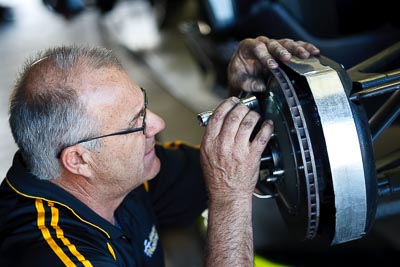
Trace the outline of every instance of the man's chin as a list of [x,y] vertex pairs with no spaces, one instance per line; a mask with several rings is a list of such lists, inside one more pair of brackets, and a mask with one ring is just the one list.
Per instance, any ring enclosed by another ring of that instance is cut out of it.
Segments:
[[160,159],[159,161],[158,157],[154,157],[156,158],[152,161],[151,166],[147,166],[146,171],[146,177],[149,181],[150,180],[157,176],[157,175],[160,171]]

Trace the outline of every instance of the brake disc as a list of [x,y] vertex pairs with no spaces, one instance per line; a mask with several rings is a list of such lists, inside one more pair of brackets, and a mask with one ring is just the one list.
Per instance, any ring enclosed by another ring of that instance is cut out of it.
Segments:
[[[372,147],[367,120],[362,109],[349,101],[347,77],[344,70],[323,57],[313,58],[307,60],[293,59],[276,70],[267,79],[268,93],[257,94],[260,112],[264,119],[274,120],[275,133],[263,155],[260,173],[260,180],[256,188],[266,196],[274,196],[284,219],[289,227],[300,240],[312,239],[318,234],[325,236],[333,245],[360,238],[371,228],[376,208],[376,180],[374,173]],[[320,64],[320,59],[330,62],[334,67]]]

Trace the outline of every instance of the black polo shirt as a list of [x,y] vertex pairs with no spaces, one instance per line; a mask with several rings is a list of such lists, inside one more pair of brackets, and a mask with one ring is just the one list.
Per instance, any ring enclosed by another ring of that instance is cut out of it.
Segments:
[[161,161],[161,172],[146,185],[138,187],[127,196],[116,211],[117,226],[112,225],[66,191],[50,182],[41,180],[28,173],[20,154],[16,153],[12,166],[0,187],[0,266],[49,266],[53,267],[62,266],[122,266],[126,267],[143,266],[164,266],[163,253],[157,229],[162,225],[183,225],[193,222],[206,207],[206,193],[199,162],[199,149],[179,143],[171,143],[163,146],[157,144],[156,152]]

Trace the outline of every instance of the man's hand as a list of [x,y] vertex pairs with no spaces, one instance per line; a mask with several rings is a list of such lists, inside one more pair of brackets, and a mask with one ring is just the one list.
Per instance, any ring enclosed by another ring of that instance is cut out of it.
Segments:
[[265,148],[270,138],[273,131],[273,127],[272,122],[268,121],[263,123],[262,127],[251,142],[249,139],[260,117],[258,113],[254,111],[250,111],[248,107],[240,103],[239,99],[235,97],[231,97],[220,104],[211,117],[205,132],[201,146],[201,161],[207,186],[209,190],[210,198],[217,200],[247,196],[252,196],[258,178],[260,161],[261,155]]
[[310,55],[317,55],[321,52],[315,46],[309,43],[301,41],[294,41],[290,39],[282,39],[278,40],[274,39],[270,39],[264,36],[260,36],[255,39],[246,39],[240,42],[239,46],[231,60],[228,69],[228,81],[231,95],[236,95],[241,91],[256,92],[260,92],[266,89],[263,78],[266,70],[276,69],[279,65],[274,58],[278,59],[284,62],[290,60],[293,55],[304,59],[310,57]]
[[226,100],[214,111],[206,129],[201,146],[200,156],[205,180],[209,194],[208,224],[207,233],[207,247],[206,266],[239,266],[248,267],[253,266],[253,257],[252,206],[252,197],[259,175],[260,161],[261,155],[270,139],[273,129],[272,122],[265,122],[251,142],[250,138],[260,116],[257,112],[251,111],[245,105],[241,104],[238,98],[233,97]]

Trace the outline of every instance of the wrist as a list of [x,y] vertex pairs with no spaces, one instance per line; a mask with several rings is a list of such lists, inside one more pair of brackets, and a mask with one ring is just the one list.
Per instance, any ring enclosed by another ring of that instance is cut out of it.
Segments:
[[231,208],[240,207],[253,204],[252,203],[252,194],[246,193],[246,194],[242,192],[239,194],[228,194],[230,195],[224,194],[225,195],[219,194],[214,194],[210,196],[209,197],[209,208],[215,207],[220,209],[223,208]]

